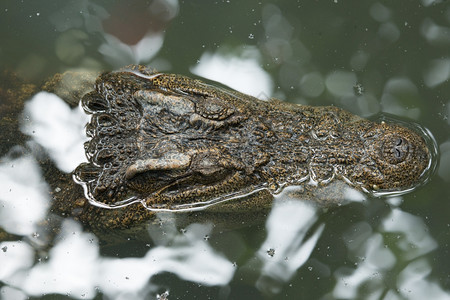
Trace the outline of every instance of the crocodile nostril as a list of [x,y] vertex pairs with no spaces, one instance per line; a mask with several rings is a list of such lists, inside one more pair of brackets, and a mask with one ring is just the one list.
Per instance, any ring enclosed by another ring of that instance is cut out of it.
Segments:
[[388,163],[393,164],[397,164],[402,162],[406,160],[407,155],[409,151],[409,143],[405,138],[401,137],[394,137],[392,138],[388,138],[383,145],[382,152],[384,157]]

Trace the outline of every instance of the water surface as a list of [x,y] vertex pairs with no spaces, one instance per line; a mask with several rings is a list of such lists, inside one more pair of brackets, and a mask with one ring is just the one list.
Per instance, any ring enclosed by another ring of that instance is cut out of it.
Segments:
[[[43,179],[46,168],[39,161],[42,148],[61,172],[69,173],[85,158],[83,152],[85,115],[75,103],[66,103],[48,92],[28,97],[26,104],[0,99],[2,124],[17,124],[1,131],[0,186],[0,227],[9,234],[8,241],[0,242],[0,295],[2,299],[51,298],[84,299],[251,299],[267,298],[298,299],[450,299],[450,263],[448,259],[450,239],[450,198],[447,185],[450,181],[450,56],[450,7],[446,1],[323,1],[188,1],[165,0],[144,1],[2,1],[0,5],[0,71],[12,71],[20,80],[39,85],[55,73],[70,70],[111,71],[132,63],[147,64],[161,71],[205,77],[262,99],[273,97],[296,103],[312,105],[335,105],[364,117],[385,113],[418,123],[430,130],[437,142],[439,153],[438,168],[425,185],[410,193],[396,197],[368,199],[360,194],[351,194],[349,204],[325,212],[305,203],[283,198],[261,222],[245,222],[236,229],[218,230],[213,223],[193,223],[182,228],[169,224],[149,230],[147,241],[133,240],[104,248],[95,234],[83,230],[80,224],[68,218],[62,220],[60,233],[49,245],[51,234],[46,222],[51,201],[48,183]],[[15,88],[12,83],[3,81],[2,91]]]

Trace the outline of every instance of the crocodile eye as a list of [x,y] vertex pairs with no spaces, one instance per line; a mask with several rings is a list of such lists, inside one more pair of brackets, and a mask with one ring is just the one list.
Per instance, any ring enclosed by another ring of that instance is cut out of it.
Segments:
[[404,161],[406,159],[409,149],[409,145],[406,139],[399,137],[392,137],[384,142],[382,151],[382,155],[385,160],[389,163],[393,164],[397,164]]

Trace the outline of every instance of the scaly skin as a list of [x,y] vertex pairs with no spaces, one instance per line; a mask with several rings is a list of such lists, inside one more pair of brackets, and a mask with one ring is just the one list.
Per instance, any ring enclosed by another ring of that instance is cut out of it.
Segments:
[[394,124],[366,120],[335,107],[317,107],[296,105],[273,99],[265,101],[234,91],[216,87],[180,75],[164,74],[139,66],[132,66],[116,72],[105,73],[96,80],[95,90],[82,97],[83,109],[93,117],[87,127],[87,135],[92,139],[84,145],[89,163],[81,164],[74,172],[74,178],[84,189],[87,199],[98,208],[89,208],[114,217],[99,218],[114,227],[143,221],[153,216],[152,211],[199,208],[233,198],[244,197],[249,208],[270,203],[273,196],[289,185],[302,185],[310,192],[316,187],[325,187],[339,181],[364,192],[407,190],[416,185],[429,165],[431,156],[424,139],[413,130]]
[[[301,187],[293,195],[298,198],[307,199],[324,207],[342,202],[342,189],[348,186],[367,193],[375,191],[401,191],[411,189],[419,183],[430,164],[431,154],[422,136],[410,129],[396,124],[368,121],[335,107],[316,107],[291,104],[274,99],[263,101],[234,91],[216,87],[180,75],[164,74],[139,66],[130,66],[119,71],[101,74],[96,80],[93,92],[90,74],[65,73],[57,75],[42,88],[55,93],[74,106],[81,95],[83,108],[93,116],[86,129],[90,140],[85,146],[89,163],[81,164],[71,176],[57,170],[47,161],[42,163],[44,176],[52,188],[53,204],[52,211],[60,215],[71,216],[83,222],[86,226],[103,229],[130,228],[153,221],[157,223],[156,213],[162,210],[180,212],[192,220],[212,219],[220,223],[254,219],[254,215],[265,214],[272,203],[273,197],[287,186],[293,185]],[[3,90],[6,99],[19,99],[18,103],[29,96],[22,96],[18,87],[16,93]]]

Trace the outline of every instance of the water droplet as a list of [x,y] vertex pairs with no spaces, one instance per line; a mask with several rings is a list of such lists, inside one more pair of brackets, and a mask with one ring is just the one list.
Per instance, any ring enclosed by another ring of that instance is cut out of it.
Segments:
[[157,294],[157,295],[156,299],[159,300],[168,300],[169,292],[170,291],[165,291],[165,292],[161,294]]
[[357,83],[357,84],[353,86],[354,91],[355,95],[360,96],[364,93],[365,90],[364,89],[363,85],[361,83]]

